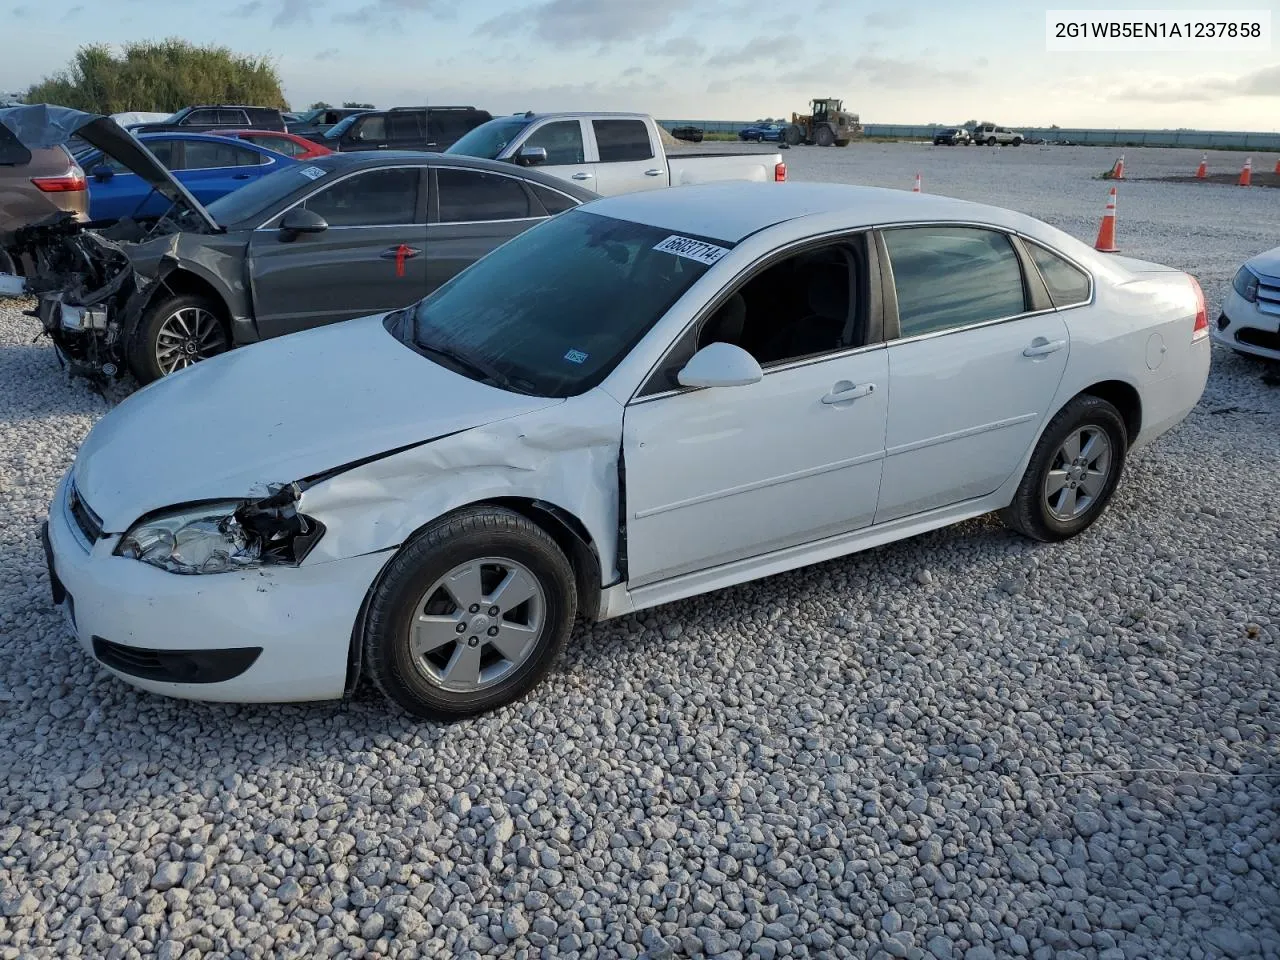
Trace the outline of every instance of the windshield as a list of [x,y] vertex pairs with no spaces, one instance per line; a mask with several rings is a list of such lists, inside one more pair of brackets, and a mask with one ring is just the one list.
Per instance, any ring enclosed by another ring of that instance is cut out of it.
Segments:
[[227,227],[260,217],[267,209],[300,188],[312,183],[319,184],[327,177],[332,175],[332,171],[318,162],[307,165],[294,165],[275,171],[208,204],[207,211],[220,226]]
[[[674,236],[670,230],[579,211],[566,212],[515,237],[461,273],[413,307],[389,317],[386,325],[400,340],[428,357],[471,377],[512,391],[547,397],[566,397],[580,394],[599,384],[684,292],[723,254],[726,244]],[[656,248],[682,248],[683,256]]]
[[533,121],[521,115],[520,117],[494,119],[474,128],[454,143],[444,152],[495,160],[509,144]]
[[180,122],[182,118],[191,113],[194,108],[192,107],[186,107],[172,114],[164,120],[158,122],[169,124],[175,124]]

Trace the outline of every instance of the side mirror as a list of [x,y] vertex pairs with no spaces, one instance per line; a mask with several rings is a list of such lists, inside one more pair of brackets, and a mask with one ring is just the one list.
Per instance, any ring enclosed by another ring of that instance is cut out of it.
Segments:
[[723,387],[748,385],[762,380],[763,372],[759,364],[751,354],[737,346],[721,342],[714,342],[700,349],[679,372],[676,382],[685,387]]
[[520,149],[518,157],[521,165],[530,166],[546,163],[548,159],[548,155],[547,151],[544,147],[536,146],[525,146]]
[[93,168],[91,174],[94,179],[99,182],[106,182],[111,180],[115,174],[114,170],[107,164],[102,164]]
[[302,207],[295,207],[286,213],[282,219],[279,228],[281,241],[290,242],[302,234],[318,234],[328,229],[328,223],[315,212]]

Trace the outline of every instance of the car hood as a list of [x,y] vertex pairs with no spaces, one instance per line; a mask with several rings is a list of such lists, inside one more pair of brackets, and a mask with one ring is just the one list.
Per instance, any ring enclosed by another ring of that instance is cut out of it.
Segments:
[[1270,279],[1280,278],[1280,246],[1251,258],[1246,263],[1249,269],[1258,275]]
[[122,533],[141,516],[153,510],[199,500],[237,499],[266,494],[269,486],[305,479],[451,434],[564,402],[507,392],[460,376],[407,348],[386,331],[380,314],[254,344],[200,363],[137,391],[98,422],[82,445],[73,468],[77,489],[110,533]]
[[217,231],[218,225],[208,212],[144,145],[110,117],[82,112],[68,108],[42,104],[0,109],[0,123],[15,135],[19,142],[29,149],[43,149],[67,145],[76,136],[119,162],[142,178],[169,201],[190,209],[210,230]]

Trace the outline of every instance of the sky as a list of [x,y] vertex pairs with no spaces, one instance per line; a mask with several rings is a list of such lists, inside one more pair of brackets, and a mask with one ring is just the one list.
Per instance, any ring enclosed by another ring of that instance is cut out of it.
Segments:
[[[174,37],[229,46],[240,53],[267,55],[276,62],[289,103],[368,101],[383,107],[428,103],[473,105],[497,114],[527,110],[642,110],[663,119],[750,120],[802,110],[813,96],[837,96],[866,123],[957,123],[979,119],[1012,126],[1164,127],[1280,131],[1280,45],[1265,52],[1217,54],[1047,52],[1044,5],[1020,0],[385,0],[110,0],[96,3],[50,0],[0,0],[0,91],[17,92],[65,65],[80,44]],[[1149,9],[1158,3],[1058,1],[1047,8]],[[1229,0],[1232,9],[1272,9],[1274,2]],[[1164,9],[1204,9],[1208,3],[1159,0]]]

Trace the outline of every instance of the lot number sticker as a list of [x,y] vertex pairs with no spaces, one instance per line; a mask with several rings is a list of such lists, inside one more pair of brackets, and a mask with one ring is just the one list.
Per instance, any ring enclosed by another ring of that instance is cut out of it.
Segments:
[[326,171],[322,168],[315,166],[311,166],[305,168],[300,171],[302,175],[313,181],[325,175]]
[[653,247],[654,251],[669,253],[711,266],[730,251],[726,248],[697,240],[676,235],[672,235]]

